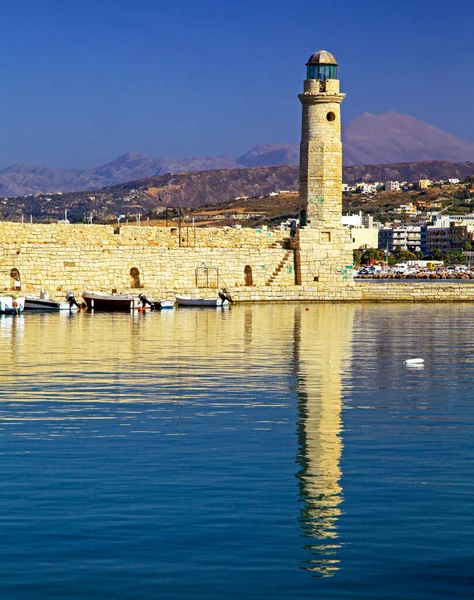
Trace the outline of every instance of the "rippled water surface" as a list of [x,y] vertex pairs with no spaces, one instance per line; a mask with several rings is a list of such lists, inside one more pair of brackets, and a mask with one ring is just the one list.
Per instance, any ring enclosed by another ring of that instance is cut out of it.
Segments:
[[[1,599],[193,599],[405,598],[409,599],[470,598],[474,597],[474,322],[470,305],[310,305],[235,306],[225,311],[190,309],[143,314],[30,314],[0,318],[0,595]],[[426,359],[422,368],[407,367],[402,361],[416,356]]]

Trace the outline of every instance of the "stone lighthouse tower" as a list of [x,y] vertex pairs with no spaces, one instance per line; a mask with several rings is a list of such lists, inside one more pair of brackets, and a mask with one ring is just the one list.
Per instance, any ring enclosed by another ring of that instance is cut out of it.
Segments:
[[306,64],[307,70],[303,93],[298,95],[302,105],[302,129],[300,149],[300,227],[296,236],[296,283],[305,285],[317,283],[320,290],[328,291],[332,286],[336,289],[352,283],[352,252],[350,244],[350,232],[342,226],[342,153],[340,107],[345,95],[340,93],[336,58],[324,49],[312,54]]

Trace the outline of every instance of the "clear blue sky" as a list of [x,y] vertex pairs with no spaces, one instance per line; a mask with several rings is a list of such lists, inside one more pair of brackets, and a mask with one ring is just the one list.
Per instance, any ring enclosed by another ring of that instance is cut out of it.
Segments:
[[468,0],[333,0],[326,3],[308,0],[2,0],[0,12],[2,38],[0,48],[0,168],[19,162],[59,167],[83,168],[102,164],[129,150],[155,157],[182,157],[224,154],[238,156],[257,143],[299,141],[300,105],[296,95],[301,91],[307,59],[312,52],[322,48],[332,51],[338,60],[342,90],[348,94],[343,105],[343,120],[347,123],[366,111],[377,113],[389,109],[419,118],[474,143],[474,39],[474,1]]

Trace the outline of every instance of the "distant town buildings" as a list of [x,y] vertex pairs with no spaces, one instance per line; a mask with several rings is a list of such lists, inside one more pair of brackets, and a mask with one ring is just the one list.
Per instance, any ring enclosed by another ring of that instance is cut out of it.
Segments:
[[427,179],[421,179],[416,183],[416,187],[421,190],[421,189],[425,189],[432,186],[432,181]]
[[400,182],[398,181],[388,181],[386,182],[385,183],[385,190],[388,191],[400,191]]
[[408,204],[403,204],[398,207],[394,208],[394,213],[398,214],[402,214],[413,215],[421,214],[416,205],[412,203],[406,203]]
[[361,210],[357,215],[342,215],[342,224],[350,229],[351,233],[352,249],[359,249],[376,248],[378,243],[378,228],[371,215],[363,215]]
[[420,252],[421,250],[421,226],[411,225],[407,225],[407,226],[383,227],[379,230],[378,241],[378,248],[383,249],[387,249],[390,253],[399,250],[409,251],[413,253]]

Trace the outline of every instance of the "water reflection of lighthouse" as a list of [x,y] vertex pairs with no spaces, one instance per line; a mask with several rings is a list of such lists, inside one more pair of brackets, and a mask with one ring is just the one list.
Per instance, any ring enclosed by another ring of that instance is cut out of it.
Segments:
[[332,576],[339,568],[338,550],[340,546],[338,524],[343,496],[341,487],[342,421],[341,417],[343,374],[349,370],[354,306],[319,305],[306,312],[297,308],[295,315],[295,361],[298,384],[298,403],[299,415],[298,432],[299,444],[298,461],[300,468],[298,475],[301,503],[300,519],[302,534],[306,539],[305,547],[309,555],[303,567],[319,576]]

